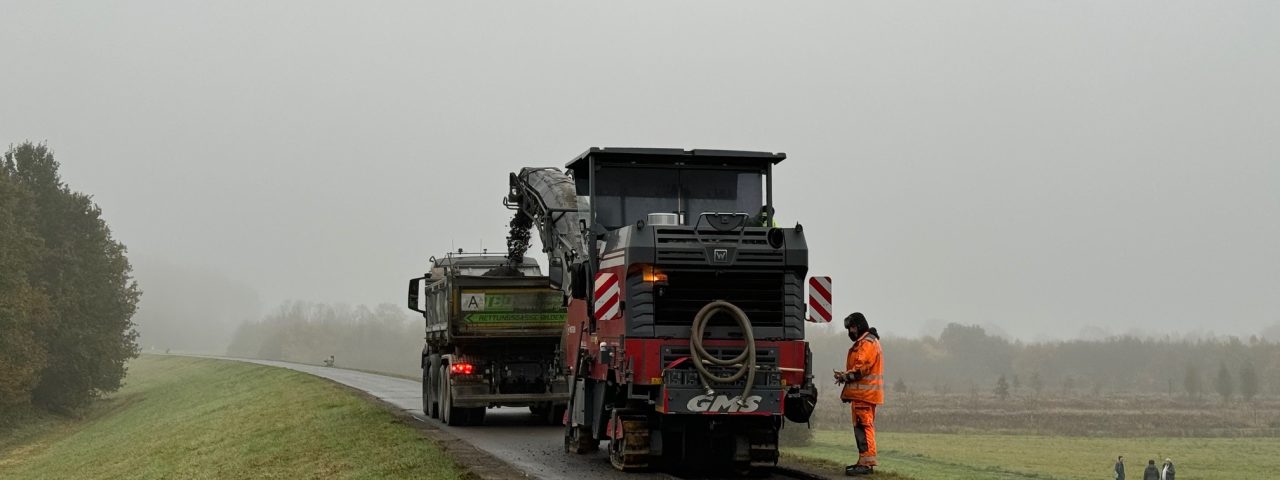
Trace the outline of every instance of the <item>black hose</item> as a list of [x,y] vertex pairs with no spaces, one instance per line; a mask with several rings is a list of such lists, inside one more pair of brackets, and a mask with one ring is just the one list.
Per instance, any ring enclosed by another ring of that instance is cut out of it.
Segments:
[[[756,364],[756,352],[752,326],[748,317],[742,309],[724,300],[715,300],[706,305],[694,316],[690,340],[691,354],[695,368],[699,371],[701,380],[707,394],[714,393],[709,383],[732,383],[746,376],[746,382],[738,402],[742,403],[748,396],[754,383]],[[730,314],[737,322],[743,331],[745,340],[745,349],[738,355],[730,359],[721,359],[707,352],[702,343],[706,324],[715,314],[723,311]],[[708,370],[704,363],[709,363],[720,366],[731,366],[736,365],[740,368],[732,375],[722,377],[714,374]]]

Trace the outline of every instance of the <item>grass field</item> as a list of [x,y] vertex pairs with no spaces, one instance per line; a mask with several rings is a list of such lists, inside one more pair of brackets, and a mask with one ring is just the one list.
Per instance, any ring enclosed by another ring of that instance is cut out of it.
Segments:
[[[1002,399],[992,394],[981,395],[921,393],[899,394],[889,393],[884,404],[877,412],[876,423],[886,431],[922,433],[952,433],[1056,435],[1090,437],[1280,437],[1280,398],[1262,395],[1249,402],[1237,400],[1228,403],[1206,396],[1196,401],[1184,395],[1120,393],[1092,396],[1057,392],[1040,396],[1020,395]],[[825,396],[820,401],[811,422],[819,428],[839,429],[848,423],[849,409],[835,396]]]
[[0,479],[84,478],[459,478],[463,474],[447,457],[412,428],[400,423],[394,416],[344,388],[298,372],[236,362],[182,357],[144,356],[130,363],[126,387],[90,411],[83,420],[58,420],[39,415],[0,438]]
[[[1212,479],[1272,479],[1280,469],[1280,438],[1099,438],[1020,435],[934,434],[885,432],[878,435],[879,471],[897,474],[904,478],[939,480],[994,479],[1113,479],[1113,465],[1116,455],[1125,455],[1128,478],[1140,478],[1147,459],[1156,459],[1158,464],[1166,457],[1171,457],[1177,465],[1179,478]],[[851,464],[856,454],[852,434],[848,432],[817,431],[811,446],[785,449],[784,455],[803,460],[827,462],[833,465]]]

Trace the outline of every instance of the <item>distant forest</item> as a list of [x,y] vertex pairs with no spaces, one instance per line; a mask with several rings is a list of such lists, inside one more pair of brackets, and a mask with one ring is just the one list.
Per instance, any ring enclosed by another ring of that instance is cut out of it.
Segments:
[[[940,393],[1000,392],[1004,395],[1039,396],[1100,395],[1114,393],[1160,393],[1201,398],[1250,399],[1260,394],[1280,395],[1280,343],[1259,338],[1215,337],[1197,339],[1117,337],[1101,340],[1080,340],[1026,343],[988,334],[982,327],[956,324],[948,324],[939,335],[905,339],[889,335],[882,339],[887,383],[910,391]],[[823,372],[842,367],[850,341],[845,335],[827,335],[810,339],[817,371]]]
[[[1249,399],[1261,395],[1280,395],[1280,343],[1253,338],[1243,340],[1235,337],[1193,339],[1117,337],[1108,339],[1025,343],[991,335],[979,326],[948,324],[938,336],[907,338],[886,335],[882,342],[885,353],[887,381],[892,390],[945,394],[979,393],[1029,397],[1095,396],[1116,393],[1181,395],[1196,399]],[[261,320],[242,323],[228,350],[228,355],[294,361],[317,364],[334,354],[338,366],[416,376],[423,335],[422,319],[398,306],[386,304],[373,308],[299,302],[286,304]],[[842,367],[850,340],[843,334],[810,335],[818,384],[829,389],[825,372]]]
[[289,361],[302,363],[319,364],[332,355],[338,367],[366,370],[416,377],[420,375],[419,360],[423,345],[424,327],[420,316],[415,321],[405,308],[384,303],[372,309],[362,306],[333,305],[290,301],[260,320],[244,322],[236,331],[226,353],[231,356]]

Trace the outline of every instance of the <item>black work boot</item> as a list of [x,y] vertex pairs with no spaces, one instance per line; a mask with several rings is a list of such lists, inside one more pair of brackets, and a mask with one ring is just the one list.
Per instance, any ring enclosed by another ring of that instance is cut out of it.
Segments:
[[850,476],[869,475],[874,473],[873,468],[869,466],[865,465],[852,465],[847,467],[846,466],[845,475]]

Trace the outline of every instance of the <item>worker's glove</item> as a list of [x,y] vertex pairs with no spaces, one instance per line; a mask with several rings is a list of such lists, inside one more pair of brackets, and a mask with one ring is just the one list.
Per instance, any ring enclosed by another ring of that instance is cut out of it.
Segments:
[[836,384],[842,384],[846,383],[846,374],[847,373],[833,370],[834,380]]
[[846,374],[845,383],[854,382],[858,381],[864,376],[861,372],[851,371]]

